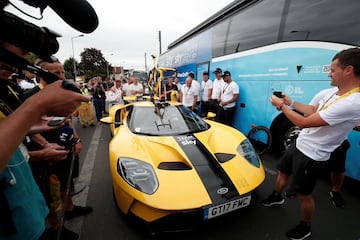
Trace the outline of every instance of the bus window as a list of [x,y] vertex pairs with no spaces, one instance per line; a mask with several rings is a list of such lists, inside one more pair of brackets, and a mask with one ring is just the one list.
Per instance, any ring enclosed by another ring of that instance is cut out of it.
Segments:
[[229,54],[249,49],[274,43],[277,41],[279,27],[282,11],[283,2],[283,0],[269,0],[267,1],[262,1],[240,11],[231,18],[230,28],[228,33],[225,51],[225,54]]
[[225,44],[226,34],[228,30],[229,24],[230,23],[229,19],[226,19],[213,27],[212,32],[212,56],[214,57],[223,56],[225,52]]
[[[321,1],[305,0],[300,1],[291,1],[284,31],[284,41],[301,40],[320,40],[330,42],[345,43],[355,45],[360,45],[360,40],[358,36],[359,29],[358,18],[357,19],[359,8],[350,6],[357,6],[358,0],[341,1],[335,0],[325,0]],[[345,3],[349,7],[344,7]]]

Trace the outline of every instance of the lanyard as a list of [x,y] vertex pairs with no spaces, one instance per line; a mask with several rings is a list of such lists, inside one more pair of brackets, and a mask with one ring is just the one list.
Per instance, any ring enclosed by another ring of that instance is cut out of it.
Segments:
[[191,87],[192,86],[189,87],[185,86],[186,89],[187,87],[187,89],[184,94],[185,97],[188,93]]
[[348,96],[349,96],[354,93],[359,92],[360,92],[360,87],[356,87],[337,98],[330,102],[329,101],[335,94],[332,95],[325,103],[320,109],[319,111],[327,109],[329,106],[342,99]]
[[224,94],[228,87],[229,87],[230,83],[228,84],[225,85],[227,86],[224,86],[222,93]]

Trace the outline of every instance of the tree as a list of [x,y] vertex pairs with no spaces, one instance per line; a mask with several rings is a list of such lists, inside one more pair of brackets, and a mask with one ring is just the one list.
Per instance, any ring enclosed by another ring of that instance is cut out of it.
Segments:
[[80,54],[81,58],[81,63],[86,70],[92,70],[92,71],[99,67],[104,66],[106,66],[106,61],[101,52],[101,51],[94,48],[85,48],[83,52]]
[[85,72],[85,75],[86,79],[89,79],[96,76],[99,76],[103,78],[106,77],[106,66],[111,67],[105,59],[101,51],[97,49],[93,48],[85,48],[83,52],[80,54],[81,58],[81,62],[79,66],[79,69]]
[[74,69],[74,60],[77,67],[78,69],[78,65],[79,65],[74,58],[70,57],[69,59],[65,60],[65,62],[63,64],[65,72],[65,78],[68,79],[73,79],[74,77],[73,73]]

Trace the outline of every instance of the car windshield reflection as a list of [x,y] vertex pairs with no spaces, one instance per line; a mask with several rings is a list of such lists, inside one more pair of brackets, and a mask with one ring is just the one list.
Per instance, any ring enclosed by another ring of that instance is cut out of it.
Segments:
[[178,135],[191,133],[203,131],[209,128],[207,123],[203,121],[200,117],[187,108],[183,106],[175,106],[155,107],[135,106],[129,116],[128,124],[130,129],[133,133],[145,135],[157,136],[174,135]]

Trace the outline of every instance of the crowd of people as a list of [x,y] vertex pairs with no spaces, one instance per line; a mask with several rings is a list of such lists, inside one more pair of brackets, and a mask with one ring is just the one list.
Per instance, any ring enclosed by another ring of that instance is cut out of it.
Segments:
[[79,107],[75,113],[75,116],[78,116],[81,124],[83,128],[90,126],[94,126],[93,109],[95,110],[96,121],[100,126],[101,122],[100,121],[104,114],[108,114],[109,109],[112,105],[125,103],[124,97],[131,96],[141,96],[144,92],[144,83],[139,83],[137,76],[130,76],[127,81],[126,78],[118,79],[111,79],[107,78],[104,82],[101,77],[95,77],[86,82],[78,81],[77,83],[83,95],[91,97],[91,101],[81,103],[80,107]]
[[231,74],[228,70],[223,72],[221,68],[216,68],[214,72],[215,78],[213,81],[209,79],[209,73],[205,71],[202,75],[202,81],[200,82],[194,79],[194,73],[189,73],[185,81],[185,84],[179,88],[180,101],[182,104],[198,114],[202,117],[206,117],[210,111],[216,115],[215,120],[226,125],[233,126],[233,119],[239,94],[239,87],[236,82],[232,81]]

